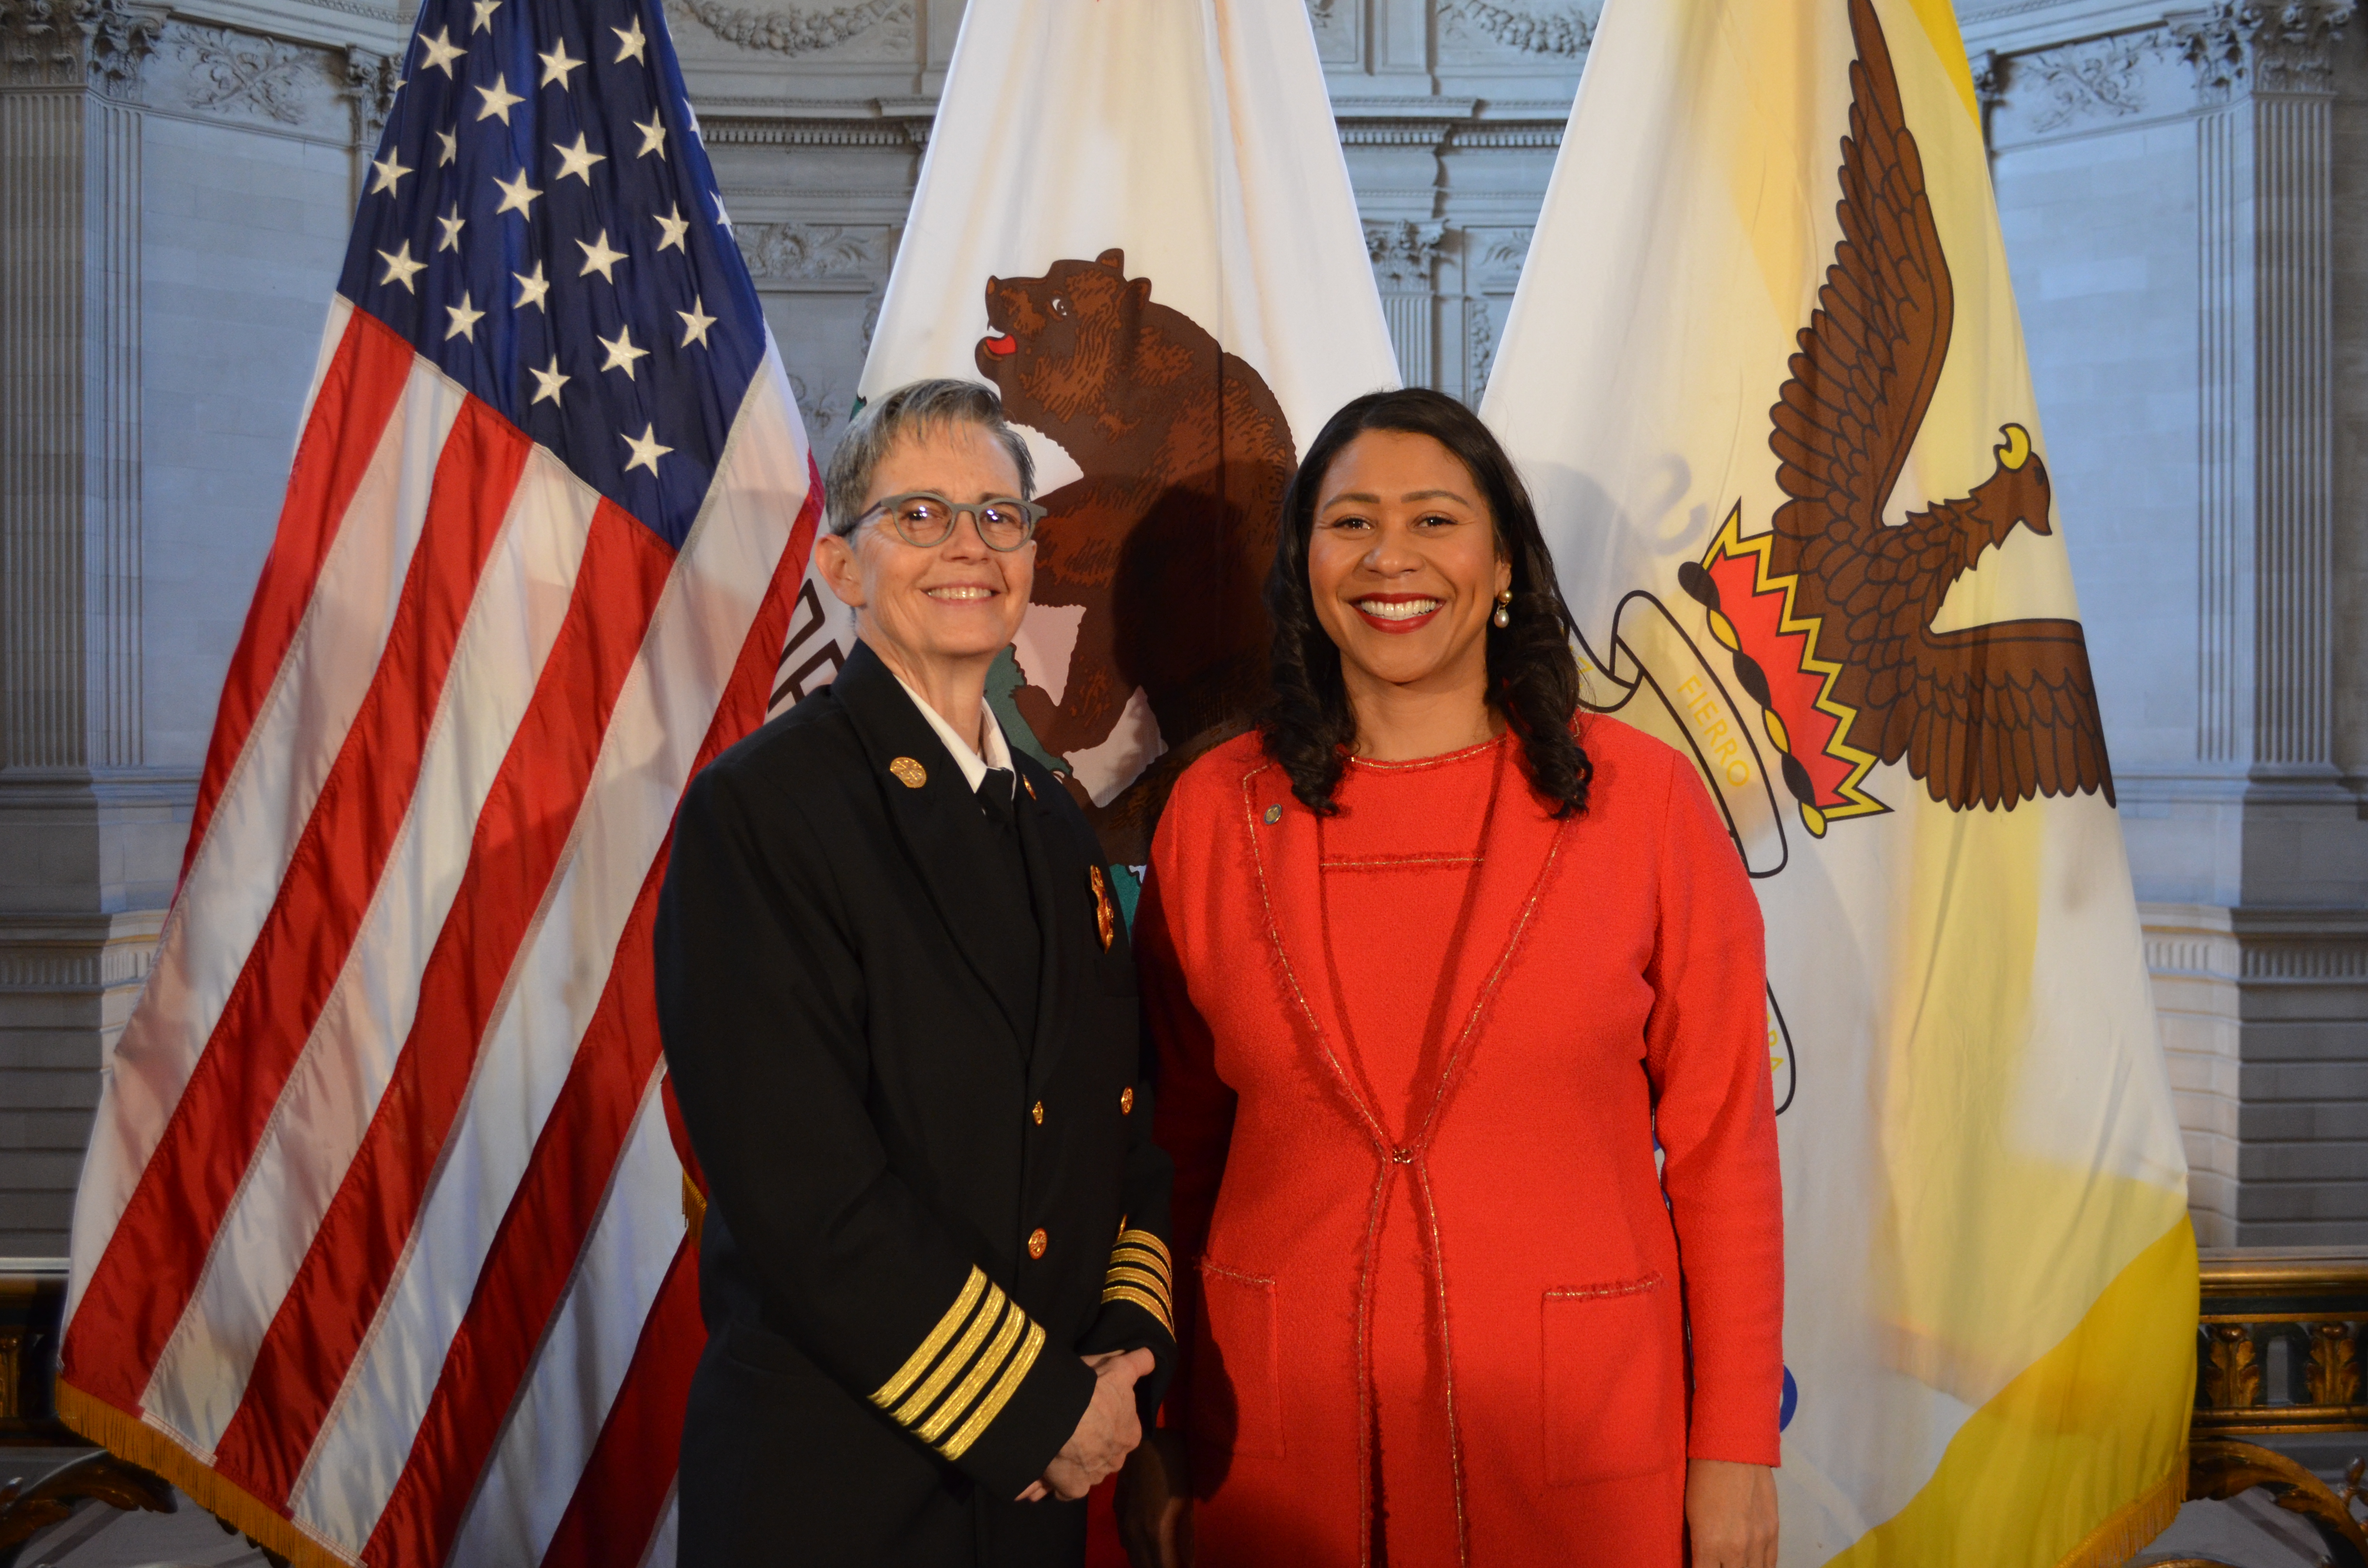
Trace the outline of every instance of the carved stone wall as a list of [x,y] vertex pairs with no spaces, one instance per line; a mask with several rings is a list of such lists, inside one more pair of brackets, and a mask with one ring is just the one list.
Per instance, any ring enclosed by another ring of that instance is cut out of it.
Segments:
[[2147,904],[2141,907],[2154,1000],[2190,1168],[2190,1210],[2202,1246],[2237,1245],[2239,1169],[2243,1132],[2242,1034],[2237,989],[2243,955],[2226,908],[2196,904]]
[[816,351],[791,358],[791,383],[811,437],[823,449],[834,444],[852,408],[864,353],[868,350],[902,230],[900,224],[814,224],[786,221],[779,223],[739,223],[734,232],[777,335],[785,343],[811,344]]
[[9,393],[0,400],[0,1100],[12,1113],[0,1120],[0,1254],[28,1251],[22,1241],[61,1226],[97,1086],[97,1041],[82,1039],[79,1062],[62,1073],[64,1042],[40,1025],[84,1004],[120,1003],[137,975],[108,977],[89,962],[108,946],[110,858],[117,847],[103,781],[142,762],[142,402],[138,370],[141,318],[141,125],[135,99],[142,65],[158,36],[158,19],[106,0],[0,0],[0,359]]
[[1436,275],[1446,228],[1441,222],[1404,221],[1392,224],[1367,224],[1367,244],[1403,381],[1408,384],[1429,386],[1438,383],[1439,318]]
[[141,433],[136,364],[140,301],[139,118],[123,100],[157,31],[154,21],[120,10],[7,0],[0,6],[0,136],[11,152],[10,176],[0,193],[0,352],[15,384],[51,395],[10,397],[0,414],[0,480],[9,498],[0,532],[0,770],[131,766],[140,761],[137,502]]
[[288,37],[108,0],[0,0],[0,1256],[58,1254],[102,1066],[142,980],[174,880],[215,693],[268,536],[351,201],[361,139],[377,135],[394,81],[391,52],[355,43],[359,13],[291,20]]
[[2368,143],[2340,151],[2337,132],[2368,96],[2368,51],[2352,0],[2156,6],[2123,0],[1967,0],[1964,6],[2065,527],[2091,633],[2134,867],[2142,891],[2160,1017],[2189,1137],[2199,1232],[2234,1243],[2355,1242],[2368,1234],[2368,1164],[2352,1152],[2368,1130],[2368,966],[2358,930],[2368,905],[2368,837],[2360,789],[2368,762],[2340,720],[2368,702],[2368,670],[2339,653],[2368,611],[2359,562],[2368,559],[2368,465],[2343,478],[2335,435],[2348,392],[2335,367],[2368,358],[2368,290],[2345,309],[2338,286],[2338,189]]

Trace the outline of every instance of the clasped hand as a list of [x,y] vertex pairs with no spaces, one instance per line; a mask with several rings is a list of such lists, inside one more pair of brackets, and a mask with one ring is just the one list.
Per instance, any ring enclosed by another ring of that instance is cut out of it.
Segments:
[[1128,1454],[1140,1443],[1143,1434],[1134,1394],[1134,1383],[1153,1370],[1156,1362],[1148,1348],[1110,1353],[1083,1358],[1097,1378],[1093,1396],[1074,1434],[1048,1466],[1043,1476],[1020,1494],[1019,1501],[1039,1501],[1049,1495],[1070,1501],[1083,1498],[1095,1484],[1117,1471]]

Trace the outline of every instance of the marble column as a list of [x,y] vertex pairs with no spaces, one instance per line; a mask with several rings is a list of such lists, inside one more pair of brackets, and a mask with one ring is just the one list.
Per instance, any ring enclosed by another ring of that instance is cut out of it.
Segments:
[[2203,490],[2198,756],[2203,760],[2243,765],[2257,784],[2334,787],[2331,607],[2331,115],[2334,94],[2331,51],[2355,13],[2351,0],[2308,0],[2277,8],[2229,3],[2174,27],[2207,107],[2199,122],[2199,235],[2202,267]]
[[[2244,1244],[2353,1241],[2368,1232],[2368,1165],[2351,1155],[2368,1121],[2368,834],[2337,755],[2335,415],[2332,132],[2339,54],[2357,17],[2353,0],[2299,0],[2277,6],[2223,0],[2209,11],[2172,17],[2169,34],[2197,76],[2200,456],[2197,764],[2219,778],[2239,836],[2237,892],[2210,974],[2234,998],[2236,1116],[2233,1241]],[[2226,1032],[2223,1005],[2165,1017],[2166,1036]],[[2215,1170],[2204,1176],[2198,1197],[2222,1191]]]
[[143,975],[174,874],[179,790],[142,767],[141,439],[141,67],[162,21],[115,0],[0,0],[0,1256],[59,1254],[102,1062]]
[[1366,224],[1368,246],[1403,381],[1407,386],[1436,386],[1437,329],[1436,270],[1444,234],[1442,222],[1403,222]]

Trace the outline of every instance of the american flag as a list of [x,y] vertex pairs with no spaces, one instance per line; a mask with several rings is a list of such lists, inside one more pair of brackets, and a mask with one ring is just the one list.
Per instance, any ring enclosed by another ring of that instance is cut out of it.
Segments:
[[819,512],[820,487],[655,0],[427,0],[356,220],[273,545],[225,683],[177,896],[144,992],[114,1051],[75,1217],[59,1404],[82,1431],[176,1481],[203,1505],[299,1563],[670,1564],[673,1482],[685,1394],[702,1336],[651,996],[650,927],[676,804],[697,767],[761,721]]

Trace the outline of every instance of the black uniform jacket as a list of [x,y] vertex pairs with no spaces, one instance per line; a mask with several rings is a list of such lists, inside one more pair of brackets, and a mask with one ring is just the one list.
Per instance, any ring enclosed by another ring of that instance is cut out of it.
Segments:
[[[1167,1159],[1154,1144],[1129,942],[1094,835],[1062,786],[1033,760],[1017,756],[1016,855],[900,682],[860,643],[836,682],[718,757],[692,784],[680,810],[655,929],[657,1001],[668,1072],[709,1189],[701,1251],[702,1305],[710,1337],[693,1382],[681,1455],[679,1555],[683,1565],[1071,1563],[1083,1556],[1082,1506],[1015,1503],[1074,1433],[1095,1383],[1082,1354],[1147,1346],[1160,1369],[1137,1387],[1146,1420],[1174,1360]],[[1035,975],[1011,975],[1009,953],[1039,953]],[[1030,913],[1040,940],[1014,945]]]

